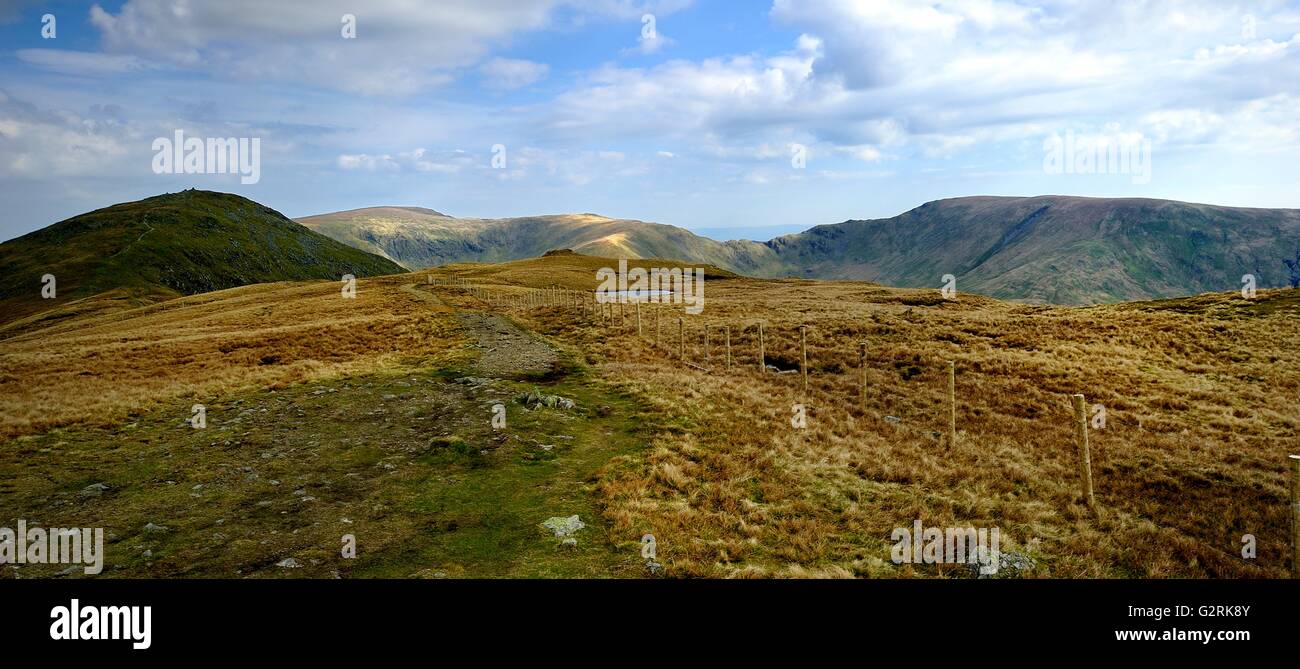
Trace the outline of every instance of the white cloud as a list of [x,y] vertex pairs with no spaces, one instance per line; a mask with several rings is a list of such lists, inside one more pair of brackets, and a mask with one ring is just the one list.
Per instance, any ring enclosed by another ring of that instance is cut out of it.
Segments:
[[15,54],[21,61],[42,69],[66,74],[100,76],[144,71],[157,68],[152,64],[134,55],[37,48],[18,50]]
[[[104,49],[111,54],[127,54],[238,80],[289,82],[366,94],[405,96],[448,83],[459,71],[477,64],[492,50],[518,33],[539,30],[551,25],[560,7],[575,16],[624,16],[644,7],[671,13],[685,4],[681,2],[635,3],[606,0],[444,0],[412,3],[406,0],[376,0],[360,4],[352,0],[224,0],[220,2],[175,2],[171,0],[129,0],[115,13],[96,5],[91,8],[91,23],[100,30]],[[347,13],[356,17],[356,39],[343,39],[341,18]]]
[[475,159],[462,150],[436,152],[423,148],[418,148],[411,151],[394,154],[340,154],[335,162],[338,168],[347,171],[363,171],[374,172],[379,171],[454,174],[475,166]]
[[480,71],[484,78],[484,85],[491,89],[501,91],[513,90],[530,85],[546,77],[550,67],[546,64],[520,59],[494,58],[481,65]]

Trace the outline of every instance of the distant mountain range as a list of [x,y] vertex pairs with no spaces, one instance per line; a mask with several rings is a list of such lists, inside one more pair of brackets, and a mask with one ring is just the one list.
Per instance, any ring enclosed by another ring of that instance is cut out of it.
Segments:
[[[389,274],[454,262],[496,262],[535,257],[559,248],[607,258],[659,258],[714,266],[750,276],[865,280],[901,287],[939,287],[945,274],[955,275],[958,290],[1007,299],[1066,304],[1149,299],[1238,290],[1243,274],[1254,274],[1258,288],[1286,286],[1289,274],[1285,261],[1300,253],[1300,210],[1233,208],[1159,200],[1064,197],[968,197],[934,201],[892,218],[823,225],[767,241],[716,241],[673,226],[586,214],[467,220],[416,207],[375,207],[289,220],[277,211],[236,195],[190,190],[97,209],[0,244],[0,324],[43,311],[41,319],[60,318],[59,306],[94,295],[101,298],[75,308],[114,308],[255,283]],[[55,276],[56,299],[41,298],[44,275]]]
[[[82,298],[112,291],[120,300],[135,304],[250,284],[286,280],[338,278],[349,273],[359,277],[404,272],[396,263],[341,243],[296,224],[275,210],[233,194],[189,190],[111,206],[83,214],[0,244],[0,322],[7,322]],[[54,276],[55,298],[42,298],[43,276]]]
[[461,219],[427,209],[404,207],[365,208],[297,219],[307,228],[415,269],[453,262],[495,262],[536,256],[556,247],[605,257],[666,258],[710,264],[753,276],[864,280],[904,287],[940,286],[944,274],[956,276],[958,290],[1007,299],[1064,304],[1082,304],[1168,297],[1239,289],[1243,274],[1254,274],[1258,288],[1287,286],[1288,269],[1284,262],[1300,252],[1300,210],[1222,207],[1155,199],[1042,196],[1038,197],[964,197],[931,202],[894,217],[823,225],[767,241],[716,241],[673,226],[587,214],[556,215],[502,219]]

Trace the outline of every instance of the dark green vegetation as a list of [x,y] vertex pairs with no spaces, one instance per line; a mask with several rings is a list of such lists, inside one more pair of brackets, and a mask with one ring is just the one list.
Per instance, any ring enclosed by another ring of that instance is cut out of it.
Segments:
[[[274,210],[236,195],[189,190],[116,205],[83,214],[0,244],[0,320],[6,321],[78,299],[112,291],[124,301],[134,304],[252,284],[286,280],[337,279],[349,273],[359,277],[398,273],[404,270],[395,263],[345,245],[300,226]],[[42,276],[55,275],[57,298],[41,299]]]
[[901,287],[939,287],[944,274],[956,275],[958,290],[1009,299],[1065,304],[1083,304],[1182,296],[1239,289],[1243,274],[1254,274],[1259,288],[1287,286],[1289,273],[1285,261],[1300,252],[1300,210],[1234,208],[1147,199],[1115,199],[1046,196],[1040,197],[971,197],[934,201],[892,218],[824,225],[766,242],[740,241],[718,242],[672,226],[584,214],[491,220],[453,218],[430,210],[384,207],[308,217],[299,222],[332,237],[416,268],[455,262],[495,262],[536,256],[551,248],[571,248],[581,253],[608,257],[671,258],[694,263],[706,263],[751,276],[865,280]]
[[[444,370],[347,378],[207,399],[207,429],[191,428],[190,401],[143,413],[113,430],[68,429],[11,441],[0,454],[0,493],[9,512],[41,527],[103,527],[106,535],[104,577],[595,577],[644,575],[636,536],[609,537],[590,487],[599,469],[612,459],[637,450],[637,406],[577,372],[551,382],[465,379],[459,371]],[[585,523],[574,547],[564,546],[540,524],[549,517],[574,515]],[[541,391],[575,399],[574,409],[524,407],[514,398],[540,385]],[[21,566],[21,577],[52,576],[67,566]],[[508,427],[493,431],[490,421],[493,403],[506,406]],[[356,558],[342,558],[343,535],[356,537]],[[299,566],[278,566],[290,558]]]

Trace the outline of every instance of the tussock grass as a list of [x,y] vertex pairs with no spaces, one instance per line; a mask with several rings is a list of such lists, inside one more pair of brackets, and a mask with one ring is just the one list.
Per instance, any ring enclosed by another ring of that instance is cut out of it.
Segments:
[[[890,564],[890,531],[920,519],[928,526],[1000,527],[1004,549],[1025,552],[1040,563],[1034,574],[1051,577],[1281,577],[1289,567],[1286,454],[1299,450],[1300,355],[1294,345],[1300,332],[1300,292],[1263,290],[1251,303],[1232,293],[1147,303],[1074,308],[1021,305],[972,296],[945,302],[935,290],[892,289],[857,283],[731,279],[707,283],[705,313],[687,318],[686,359],[702,365],[700,328],[711,326],[711,372],[701,372],[676,362],[679,307],[663,306],[663,345],[653,346],[653,304],[645,308],[647,341],[638,341],[631,319],[620,332],[588,314],[575,329],[572,311],[555,307],[520,314],[524,323],[574,343],[605,378],[645,400],[660,431],[646,451],[610,464],[598,490],[614,534],[653,531],[673,574],[696,576],[966,576],[964,569]],[[1107,427],[1091,432],[1094,478],[1103,518],[1093,520],[1080,498],[1069,394],[1080,392],[1107,409]],[[769,361],[798,366],[798,325],[807,324],[811,388],[808,398],[801,397],[799,374],[757,373],[755,322],[764,321]],[[958,444],[946,445],[946,361],[957,362]],[[867,343],[867,409],[860,406],[859,342]],[[731,326],[734,367],[728,372],[721,365],[723,325]],[[529,283],[547,286],[575,270],[558,266],[551,277],[540,268]],[[792,404],[808,405],[808,429],[791,428]],[[1258,559],[1245,560],[1240,553],[1246,533],[1258,539]]]
[[339,282],[322,281],[263,284],[197,295],[119,312],[103,313],[87,306],[83,314],[0,338],[0,438],[24,435],[72,424],[106,426],[115,424],[134,411],[181,397],[198,397],[220,391],[243,388],[278,387],[302,381],[397,367],[405,361],[453,359],[464,340],[449,310],[400,287],[416,280],[402,275],[358,280],[357,299],[343,299]]
[[[1298,451],[1300,291],[1265,290],[1249,303],[1234,294],[1082,308],[1013,304],[970,295],[946,302],[933,290],[892,289],[863,283],[747,279],[710,273],[701,316],[662,307],[663,342],[653,346],[655,306],[643,310],[646,338],[636,339],[631,311],[621,331],[564,307],[506,311],[511,318],[561,343],[591,378],[630,399],[614,407],[645,442],[622,450],[588,479],[610,544],[634,550],[642,533],[654,533],[667,575],[723,577],[968,576],[959,566],[892,565],[890,530],[911,525],[999,527],[1003,549],[1029,554],[1042,577],[1281,577],[1289,566],[1286,454]],[[92,308],[0,334],[0,436],[57,440],[57,427],[117,426],[145,409],[189,398],[414,366],[449,369],[474,357],[449,305],[484,311],[494,306],[442,288],[444,304],[408,287],[429,273],[360,280],[357,300],[342,300],[337,282],[267,284],[189,297],[111,315]],[[591,291],[596,267],[616,266],[608,259],[564,255],[497,265],[461,265],[432,272],[460,276],[504,294],[553,285]],[[1091,433],[1096,494],[1104,515],[1094,520],[1080,500],[1069,396],[1078,391],[1107,408],[1107,426]],[[804,398],[798,374],[758,373],[754,324],[764,322],[769,362],[798,367],[798,326],[807,324],[811,389]],[[958,443],[946,444],[946,361],[957,361]],[[702,372],[676,362],[676,317],[687,319],[687,360],[710,368]],[[859,341],[866,344],[868,394],[865,409],[860,406]],[[734,367],[723,369],[722,326],[731,326]],[[793,403],[808,406],[808,429],[790,427]],[[1239,556],[1245,533],[1258,539],[1258,559]],[[710,359],[705,365],[699,332],[711,328]]]

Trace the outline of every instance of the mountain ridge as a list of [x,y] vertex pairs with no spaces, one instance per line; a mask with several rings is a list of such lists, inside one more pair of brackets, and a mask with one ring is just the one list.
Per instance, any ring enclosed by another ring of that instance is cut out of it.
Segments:
[[580,253],[611,257],[668,257],[710,264],[753,276],[864,280],[903,287],[938,287],[944,274],[956,275],[958,288],[1003,299],[1066,304],[1085,304],[1180,296],[1240,288],[1242,274],[1255,274],[1259,288],[1288,285],[1284,260],[1300,250],[1300,209],[1230,207],[1150,198],[1104,198],[1039,194],[1035,196],[971,196],[934,200],[889,218],[846,220],[764,240],[713,240],[672,225],[584,214],[565,214],[497,219],[459,219],[442,215],[416,220],[397,214],[401,207],[363,208],[296,219],[308,227],[416,269],[454,262],[496,262],[535,256],[551,248],[570,248]]

